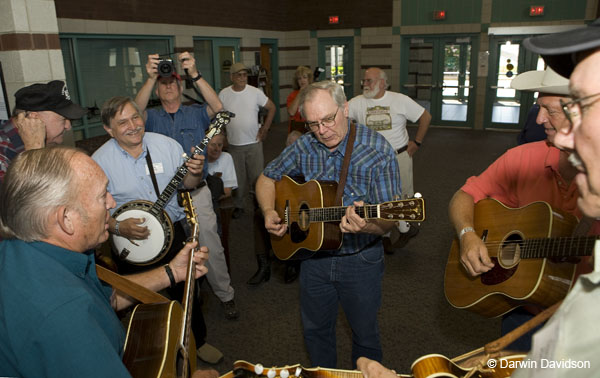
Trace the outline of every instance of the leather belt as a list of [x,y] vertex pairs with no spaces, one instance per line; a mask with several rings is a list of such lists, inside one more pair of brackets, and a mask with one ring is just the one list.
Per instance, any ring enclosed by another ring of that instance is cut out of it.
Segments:
[[406,151],[408,147],[408,145],[406,145],[396,150],[396,154],[400,154]]

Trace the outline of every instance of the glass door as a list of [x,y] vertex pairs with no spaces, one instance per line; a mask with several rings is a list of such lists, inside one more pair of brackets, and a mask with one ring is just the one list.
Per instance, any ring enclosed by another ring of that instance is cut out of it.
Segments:
[[353,66],[353,37],[345,38],[320,38],[319,43],[318,60],[319,66],[326,70],[320,74],[318,80],[330,80],[335,81],[343,87],[347,98],[349,99],[355,96],[353,82],[354,69]]
[[525,49],[522,45],[522,41],[527,36],[492,36],[490,40],[490,67],[487,81],[488,85],[486,96],[485,113],[485,128],[520,129],[525,120],[528,111],[534,101],[534,93],[518,91],[511,88],[512,79],[520,73],[536,69],[543,70],[544,64],[541,58]]
[[229,69],[232,64],[240,61],[241,57],[240,52],[239,39],[235,38],[200,38],[194,38],[194,54],[198,68],[202,73],[205,78],[217,92],[231,84]]
[[473,61],[476,54],[472,51],[476,37],[470,36],[457,36],[455,37],[407,37],[403,39],[402,60],[402,67],[406,67],[401,74],[401,84],[402,92],[407,95],[427,109],[432,115],[432,124],[451,126],[465,126],[472,127],[474,109],[472,100],[474,95],[472,80],[474,73],[471,67],[477,67]]

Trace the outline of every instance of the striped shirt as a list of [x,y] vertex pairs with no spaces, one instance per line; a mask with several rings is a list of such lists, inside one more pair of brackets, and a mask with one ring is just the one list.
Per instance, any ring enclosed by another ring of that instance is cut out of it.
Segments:
[[[401,195],[399,168],[395,156],[394,150],[384,137],[362,125],[357,125],[355,141],[343,195],[343,201],[344,205],[350,205],[355,201],[363,201],[367,204],[376,204],[393,200]],[[306,133],[293,144],[287,147],[280,155],[267,165],[263,173],[267,177],[279,181],[283,175],[294,176],[303,176],[307,181],[312,179],[338,182],[349,133],[333,152],[317,140],[312,133]],[[345,233],[340,254],[347,254],[359,252],[366,248],[374,246],[381,248],[381,243],[378,235],[364,233],[360,234]]]

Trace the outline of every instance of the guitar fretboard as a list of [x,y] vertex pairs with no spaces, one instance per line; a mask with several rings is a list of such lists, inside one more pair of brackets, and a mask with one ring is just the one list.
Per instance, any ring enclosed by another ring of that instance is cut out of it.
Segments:
[[558,258],[562,257],[583,256],[588,256],[592,255],[596,241],[600,236],[593,236],[589,237],[571,237],[530,239],[521,244],[521,259],[534,258],[540,258],[553,257]]
[[[184,158],[184,163],[178,168],[177,172],[163,191],[162,191],[157,200],[149,211],[157,217],[160,217],[164,208],[172,197],[188,172],[189,171],[185,164],[190,158],[187,154]],[[206,147],[214,135],[218,134],[223,126],[227,125],[230,121],[231,113],[223,111],[216,114],[215,119],[211,125],[208,133],[198,145],[194,147],[194,151],[191,155],[199,155],[203,153]]]
[[[341,221],[342,217],[345,215],[347,207],[340,206],[342,207],[336,207],[318,208],[310,209],[310,213],[309,217],[311,222],[326,222]],[[367,205],[356,208],[356,212],[361,218],[370,219],[374,218],[378,218],[378,205]]]

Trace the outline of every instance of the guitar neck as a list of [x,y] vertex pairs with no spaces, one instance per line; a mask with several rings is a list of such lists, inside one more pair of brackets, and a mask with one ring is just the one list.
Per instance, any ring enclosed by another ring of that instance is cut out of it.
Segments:
[[[178,169],[175,175],[160,195],[150,210],[155,216],[159,217],[162,211],[174,194],[188,172],[189,171],[185,164],[191,158],[184,153],[184,162]],[[194,151],[191,155],[199,155],[203,153],[206,147],[214,135],[218,134],[223,126],[229,123],[231,113],[225,112],[221,112],[216,115],[215,120],[210,126],[209,131],[200,143],[194,147]]]
[[[342,206],[336,207],[314,208],[310,210],[310,222],[328,222],[341,221],[342,217],[345,215],[347,207]],[[375,219],[380,218],[379,213],[379,205],[365,205],[360,207],[356,207],[356,212],[361,218],[366,219]]]
[[520,257],[523,259],[532,258],[553,258],[580,256],[592,256],[596,241],[600,236],[591,236],[589,237],[572,237],[550,238],[541,238],[525,240],[521,249],[521,253]]

